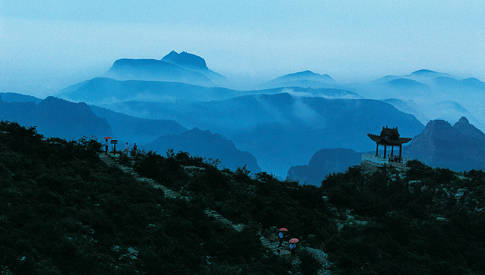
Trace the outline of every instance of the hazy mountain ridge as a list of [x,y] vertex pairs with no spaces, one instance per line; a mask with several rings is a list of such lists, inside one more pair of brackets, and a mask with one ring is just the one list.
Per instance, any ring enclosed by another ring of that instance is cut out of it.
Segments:
[[355,99],[328,99],[320,97],[293,96],[287,93],[275,94],[250,95],[215,101],[202,102],[160,103],[134,102],[128,102],[112,105],[112,109],[135,115],[139,113],[153,118],[175,120],[188,127],[197,127],[210,130],[223,135],[232,140],[239,149],[250,152],[258,159],[258,163],[263,169],[274,172],[283,177],[287,175],[287,169],[296,163],[302,163],[307,161],[315,151],[324,148],[333,148],[337,147],[350,148],[361,151],[374,148],[367,141],[366,132],[371,131],[377,131],[384,125],[399,125],[403,132],[415,136],[425,127],[411,115],[403,113],[387,103],[375,100]]
[[147,150],[152,150],[163,155],[170,149],[172,149],[176,152],[180,151],[187,152],[191,155],[203,157],[204,159],[220,160],[222,166],[233,170],[238,168],[247,167],[248,170],[255,173],[260,172],[260,167],[258,166],[256,158],[247,152],[243,152],[237,149],[233,142],[217,134],[195,128],[191,130],[177,134],[167,135],[161,136],[143,147]]
[[292,73],[281,76],[271,80],[263,85],[269,87],[293,87],[316,88],[325,88],[332,87],[336,86],[336,82],[330,75],[326,74],[320,74],[313,72],[309,70],[305,70],[300,72]]
[[[410,113],[416,116],[424,123],[434,119],[455,120],[462,116],[468,117],[480,129],[485,130],[485,108],[481,102],[485,102],[485,83],[474,77],[461,77],[446,73],[425,69],[421,69],[406,75],[389,75],[372,82],[364,82],[351,84],[346,88],[354,90],[365,98],[371,98],[384,100],[389,98],[393,98],[409,102],[414,102],[412,108],[399,108],[402,110]],[[451,112],[447,112],[447,108],[451,108]]]
[[83,136],[102,138],[105,136],[112,136],[117,139],[125,141],[143,143],[152,141],[163,135],[181,133],[188,130],[176,122],[171,120],[165,120],[145,119],[131,116],[95,106],[89,106],[84,103],[75,103],[53,97],[49,97],[44,100],[30,96],[14,93],[9,93],[8,95],[0,94],[0,118],[4,120],[14,121],[26,126],[37,126],[39,131],[43,134],[47,136],[67,138],[79,138]]
[[91,110],[98,116],[106,120],[112,128],[114,138],[121,139],[125,141],[136,142],[140,145],[152,141],[161,136],[169,134],[178,134],[187,130],[185,128],[175,121],[171,120],[164,120],[146,119],[130,116],[103,108],[95,106],[90,106]]
[[112,134],[112,130],[107,121],[96,116],[86,103],[74,103],[53,97],[47,97],[46,99],[36,102],[6,102],[0,101],[0,119],[17,122],[22,125],[28,126],[37,127],[38,131],[46,136],[66,138],[70,139],[84,137],[99,137]]
[[174,102],[179,101],[204,101],[225,99],[238,96],[254,94],[273,94],[285,92],[303,96],[313,96],[333,98],[359,98],[360,96],[354,92],[341,89],[313,88],[289,87],[285,87],[257,90],[236,90],[220,87],[206,87],[176,82],[133,80],[126,80],[122,81],[109,78],[94,78],[70,86],[65,88],[59,92],[59,96],[67,99],[92,103],[97,104],[108,104],[113,102],[128,101]]
[[420,121],[425,124],[430,120],[439,119],[450,121],[458,120],[460,118],[464,116],[468,117],[471,120],[479,123],[478,119],[473,115],[463,106],[459,103],[455,101],[438,101],[428,102],[418,99],[415,100],[413,99],[408,100],[393,98],[382,100],[392,105],[402,112],[413,114]]
[[0,102],[36,102],[36,103],[41,101],[42,100],[38,98],[33,96],[22,94],[10,92],[3,92],[5,93],[0,93]]

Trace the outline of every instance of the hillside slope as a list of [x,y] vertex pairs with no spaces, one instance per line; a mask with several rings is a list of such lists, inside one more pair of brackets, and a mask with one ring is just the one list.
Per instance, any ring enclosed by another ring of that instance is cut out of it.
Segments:
[[[344,173],[329,176],[320,188],[279,181],[264,172],[251,177],[244,169],[234,172],[220,169],[182,153],[165,157],[154,154],[141,154],[134,161],[124,158],[108,161],[110,157],[105,155],[100,159],[99,144],[93,141],[69,142],[57,139],[45,139],[33,130],[2,122],[0,126],[0,249],[0,265],[2,272],[18,274],[135,274],[331,274],[389,274],[398,270],[403,274],[480,274],[485,272],[482,256],[485,252],[485,240],[483,236],[485,200],[485,173],[479,171],[457,174],[447,170],[429,168],[418,162],[410,162],[408,171],[401,176],[395,171],[379,171],[373,175],[363,174],[358,166]],[[279,227],[288,227],[290,236],[301,239],[295,257],[269,248]],[[153,184],[171,189],[183,197],[170,196],[161,188],[154,188]],[[328,252],[329,264],[322,266],[318,255],[326,257]],[[243,224],[241,230],[231,224]],[[145,177],[150,181],[140,180],[138,176]]]

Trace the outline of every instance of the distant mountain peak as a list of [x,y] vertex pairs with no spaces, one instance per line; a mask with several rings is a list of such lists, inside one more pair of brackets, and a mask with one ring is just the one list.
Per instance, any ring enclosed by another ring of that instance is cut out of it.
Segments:
[[425,136],[430,136],[441,135],[442,133],[446,133],[453,129],[452,125],[448,122],[444,120],[438,119],[436,120],[432,120],[427,123],[425,128],[422,133]]
[[411,77],[432,77],[430,78],[439,77],[450,77],[450,75],[446,73],[439,72],[427,69],[421,69],[415,71],[410,74]]
[[439,119],[435,120],[432,120],[427,123],[426,128],[431,128],[429,129],[438,128],[451,128],[451,124],[444,120]]
[[295,74],[306,75],[320,75],[310,70],[305,70],[303,71],[294,73],[295,76]]
[[161,59],[163,61],[171,63],[178,65],[196,68],[201,69],[208,69],[206,62],[203,58],[194,54],[189,53],[185,51],[178,53],[176,51],[172,50],[172,51]]
[[431,74],[439,73],[437,72],[432,70],[426,69],[419,69],[421,70],[417,70],[411,73],[413,75]]
[[333,79],[330,75],[326,74],[319,74],[314,72],[310,70],[305,70],[303,71],[297,72],[284,75],[278,78],[278,79],[301,78],[307,78],[309,77],[313,79],[313,78],[317,78],[323,80],[333,80]]
[[466,117],[462,116],[455,124],[455,126],[458,125],[470,125],[469,121]]
[[485,142],[485,134],[478,129],[473,125],[470,123],[466,117],[462,117],[454,124],[453,128],[458,131],[462,134],[472,137],[480,139],[484,142]]

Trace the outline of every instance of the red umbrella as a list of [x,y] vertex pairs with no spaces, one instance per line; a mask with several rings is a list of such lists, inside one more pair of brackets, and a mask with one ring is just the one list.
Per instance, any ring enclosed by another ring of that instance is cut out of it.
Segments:
[[112,139],[112,137],[108,136],[103,138],[107,140],[109,139]]
[[289,240],[289,243],[294,244],[298,243],[299,241],[299,239],[297,238],[293,238]]
[[279,231],[286,232],[288,232],[288,229],[286,228],[280,228]]

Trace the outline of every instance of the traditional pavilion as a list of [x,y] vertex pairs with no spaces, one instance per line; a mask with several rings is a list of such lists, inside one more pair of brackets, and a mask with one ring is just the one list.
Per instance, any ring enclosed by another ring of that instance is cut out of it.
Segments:
[[[389,156],[391,161],[397,161],[402,162],[402,144],[409,142],[412,138],[401,138],[397,128],[388,128],[387,126],[382,128],[380,135],[368,134],[368,135],[376,144],[376,157],[379,156],[379,145],[383,145],[384,147],[383,157],[386,159],[387,157],[387,147],[391,145],[391,152]],[[394,157],[394,147],[399,147],[399,158]]]

